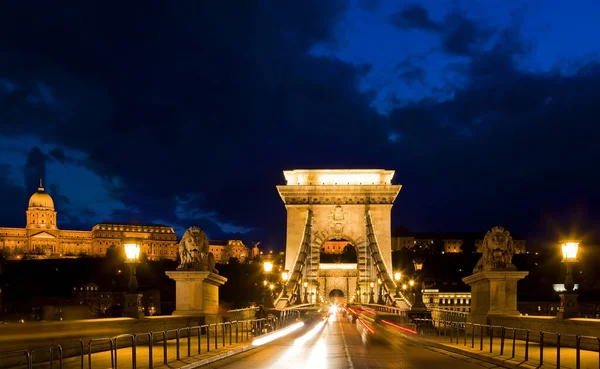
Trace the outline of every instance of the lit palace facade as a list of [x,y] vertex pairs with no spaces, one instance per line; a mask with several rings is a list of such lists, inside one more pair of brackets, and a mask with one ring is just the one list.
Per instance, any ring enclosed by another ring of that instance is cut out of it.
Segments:
[[14,228],[0,227],[0,247],[8,252],[11,256],[19,258],[25,256],[54,258],[80,256],[104,256],[108,248],[112,246],[120,246],[123,237],[138,237],[144,239],[141,250],[150,260],[167,259],[176,259],[178,252],[177,235],[172,227],[157,225],[143,225],[112,223],[102,223],[94,226],[91,231],[65,230],[59,229],[57,225],[57,215],[52,197],[46,193],[40,182],[39,190],[30,197],[29,206],[26,212],[26,228]]

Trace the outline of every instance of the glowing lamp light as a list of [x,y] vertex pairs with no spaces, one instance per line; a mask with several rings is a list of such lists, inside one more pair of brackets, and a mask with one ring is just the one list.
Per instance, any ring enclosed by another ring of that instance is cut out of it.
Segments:
[[272,291],[274,289],[274,285],[272,284],[271,283],[269,287]]
[[415,271],[419,271],[422,270],[423,266],[423,261],[421,260],[414,260],[413,262],[415,270]]
[[403,284],[402,287],[403,290],[406,290],[407,289],[407,285],[405,284]]
[[289,273],[287,271],[283,271],[285,272],[282,272],[282,279],[283,281],[287,281],[289,277]]
[[139,261],[140,249],[140,241],[134,238],[126,238],[128,239],[124,239],[123,243],[126,256],[127,260],[127,262],[131,262],[135,263]]
[[410,280],[409,283],[409,284],[411,287],[414,286],[415,283],[414,280]]
[[397,280],[397,282],[401,280],[401,274],[400,272],[396,272],[395,274],[394,272],[394,278],[396,282]]
[[370,287],[373,288],[374,287],[374,283],[372,282],[370,282]]
[[377,280],[378,284],[381,284],[382,283],[381,279],[377,278],[379,279]]
[[579,243],[578,241],[564,241],[561,246],[563,255],[563,262],[577,262],[577,255],[578,251]]
[[305,281],[303,284],[303,285],[305,289],[308,285],[308,282]]
[[263,266],[266,273],[270,273],[272,271],[273,267],[273,266],[272,262],[264,262]]

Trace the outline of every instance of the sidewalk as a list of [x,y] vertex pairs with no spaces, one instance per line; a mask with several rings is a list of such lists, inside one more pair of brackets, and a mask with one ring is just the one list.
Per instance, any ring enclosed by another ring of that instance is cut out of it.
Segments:
[[[250,349],[254,337],[250,334],[247,339],[245,333],[243,337],[238,337],[238,343],[235,342],[235,334],[229,344],[229,334],[225,338],[225,346],[222,345],[223,341],[222,335],[217,336],[217,348],[215,349],[214,335],[211,337],[210,350],[207,351],[206,335],[202,336],[200,342],[200,353],[198,353],[198,337],[191,336],[189,347],[191,356],[188,356],[188,338],[184,337],[180,339],[179,352],[179,361],[177,357],[177,345],[174,339],[167,341],[166,359],[167,363],[165,365],[165,354],[163,342],[154,342],[151,353],[147,341],[136,346],[136,368],[150,368],[150,357],[152,357],[152,368],[194,368]],[[84,355],[83,369],[99,369],[112,368],[111,351],[92,353],[91,366],[89,364],[89,355]],[[133,351],[131,346],[116,349],[116,363],[115,368],[133,368]],[[63,360],[63,369],[82,369],[81,356],[67,358]],[[33,364],[35,368],[51,368],[50,363]],[[53,367],[58,367],[58,359],[54,359]]]
[[[505,338],[503,355],[500,355],[501,349],[501,341],[499,337],[494,337],[491,346],[489,336],[483,336],[483,343],[478,335],[473,337],[468,333],[465,346],[464,331],[457,340],[456,336],[419,335],[418,338],[427,340],[434,344],[438,347],[450,351],[480,358],[501,365],[509,367],[557,368],[557,346],[543,345],[543,366],[540,366],[541,361],[540,354],[540,343],[529,341],[528,350],[528,360],[525,362],[526,352],[526,342],[522,340],[516,340],[514,346],[514,358],[512,357],[513,347],[513,338]],[[580,350],[580,369],[597,369],[599,365],[599,355],[598,351]],[[576,369],[576,348],[560,347],[560,368]],[[481,343],[483,350],[480,351]]]

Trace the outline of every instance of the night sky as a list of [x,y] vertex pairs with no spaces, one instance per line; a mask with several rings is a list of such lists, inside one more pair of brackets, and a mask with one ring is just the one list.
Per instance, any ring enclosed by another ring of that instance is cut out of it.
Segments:
[[211,239],[241,238],[281,250],[285,241],[285,209],[274,186],[285,183],[282,170],[302,168],[381,168],[397,170],[394,182],[404,185],[393,209],[393,226],[403,225],[412,231],[484,231],[498,224],[531,240],[552,241],[567,230],[580,229],[580,235],[592,240],[600,215],[600,168],[600,61],[600,2],[544,0],[504,1],[444,1],[401,2],[397,0],[311,1],[61,1],[1,1],[0,7],[0,226],[24,227],[27,199],[35,190],[41,176],[55,201],[61,229],[87,229],[101,221],[159,223],[171,225],[179,232],[194,224],[204,228]]

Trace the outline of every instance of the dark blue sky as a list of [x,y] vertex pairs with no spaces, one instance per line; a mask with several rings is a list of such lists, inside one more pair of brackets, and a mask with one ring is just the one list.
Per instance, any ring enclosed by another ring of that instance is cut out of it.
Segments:
[[0,2],[0,225],[24,226],[26,202],[42,176],[57,205],[60,228],[88,229],[99,221],[157,222],[172,225],[179,231],[194,224],[204,228],[212,239],[236,237],[280,248],[285,240],[285,210],[274,186],[285,182],[281,171],[296,168],[383,168],[396,170],[395,182],[404,185],[393,211],[393,223],[415,231],[484,231],[498,224],[531,239],[552,240],[573,227],[590,239],[600,218],[599,175],[600,69],[599,61],[600,5],[597,1],[443,1],[402,2],[397,0],[311,1],[238,1],[235,6],[221,1],[152,1],[136,2],[72,1],[18,1]]

